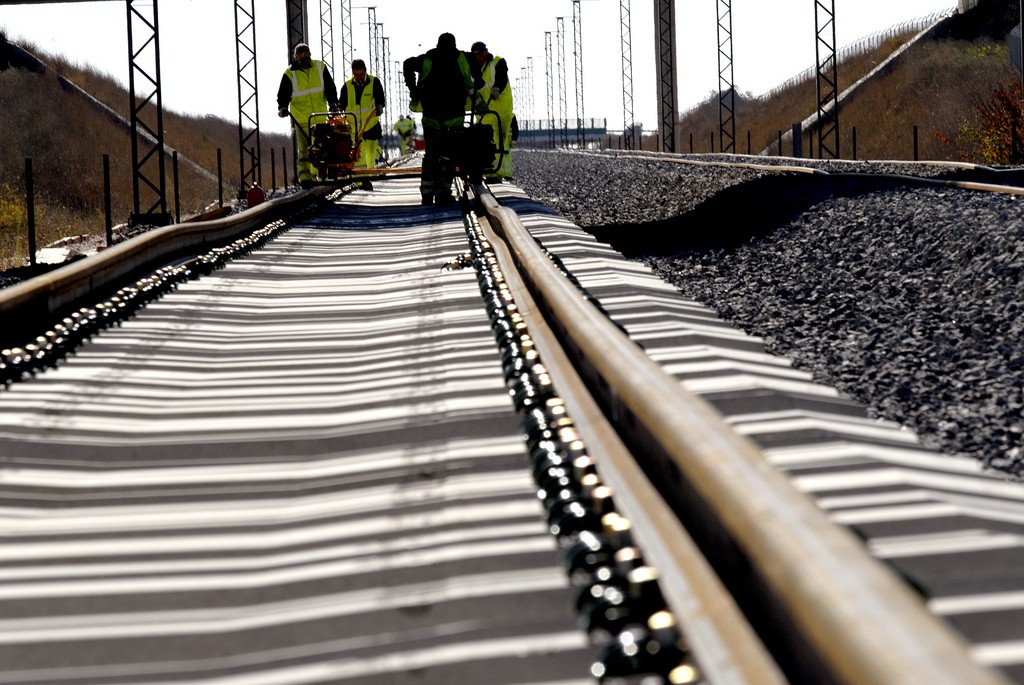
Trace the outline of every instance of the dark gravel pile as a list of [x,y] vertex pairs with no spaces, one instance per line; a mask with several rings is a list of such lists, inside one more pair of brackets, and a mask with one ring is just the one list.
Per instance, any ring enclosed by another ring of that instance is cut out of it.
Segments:
[[[885,181],[869,177],[845,178],[734,171],[601,156],[521,152],[515,158],[517,184],[630,257],[644,260],[685,295],[706,304],[737,327],[765,339],[769,352],[786,356],[817,379],[866,404],[870,415],[904,423],[916,431],[924,444],[943,452],[968,454],[994,468],[1018,476],[1024,474],[1024,319],[1021,315],[1024,304],[1024,198]],[[884,166],[861,165],[858,171],[887,170]]]

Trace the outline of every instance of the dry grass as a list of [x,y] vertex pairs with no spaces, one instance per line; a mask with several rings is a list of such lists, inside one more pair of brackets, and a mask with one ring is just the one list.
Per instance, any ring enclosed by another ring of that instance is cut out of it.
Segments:
[[[859,88],[854,97],[844,103],[840,111],[840,150],[842,158],[853,158],[853,131],[856,127],[858,159],[913,159],[913,126],[918,126],[919,158],[937,160],[960,160],[959,152],[932,133],[937,131],[954,141],[960,129],[975,122],[977,102],[986,98],[996,85],[1010,77],[1006,45],[986,39],[976,41],[942,40],[921,42],[898,59],[897,64]],[[736,153],[746,153],[749,130],[752,154],[768,149],[776,151],[779,132],[786,132],[817,110],[816,82],[811,78],[795,84],[763,100],[738,97]],[[716,92],[682,118],[677,131],[677,150],[689,153],[691,135],[694,153],[720,151],[718,96]],[[841,63],[839,71],[840,92],[871,71],[907,39],[910,33]],[[810,133],[804,132],[804,153],[807,157]],[[783,154],[791,154],[791,142],[783,144]]]
[[[37,243],[40,247],[68,235],[102,235],[106,232],[103,201],[103,154],[110,156],[112,217],[115,224],[125,222],[134,208],[130,129],[80,95],[62,85],[58,72],[127,119],[129,112],[128,94],[116,81],[93,70],[39,52],[31,46],[25,46],[52,68],[42,73],[14,67],[0,72],[0,148],[6,152],[0,159],[0,268],[27,262],[27,215],[25,205],[25,158],[32,159],[35,192]],[[225,202],[236,196],[239,188],[238,123],[212,117],[195,117],[164,110],[165,145],[179,151],[179,183],[180,215],[187,217],[218,201],[218,183],[188,166],[182,157],[192,160],[216,177],[218,147],[222,150]],[[262,135],[264,183],[269,186],[270,151],[292,146],[285,135]],[[175,214],[171,155],[165,156],[167,212]],[[146,212],[157,196],[144,188],[140,194],[141,211]],[[157,166],[145,168],[146,175],[157,179]],[[277,159],[279,185],[281,164]]]

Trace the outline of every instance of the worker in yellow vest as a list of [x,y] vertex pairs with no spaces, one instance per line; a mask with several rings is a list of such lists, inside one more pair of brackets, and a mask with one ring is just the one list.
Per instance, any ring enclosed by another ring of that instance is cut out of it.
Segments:
[[297,152],[296,158],[298,181],[301,187],[311,187],[315,174],[309,163],[308,147],[310,143],[309,116],[316,112],[323,112],[338,105],[336,86],[325,64],[321,61],[311,59],[311,53],[307,44],[300,43],[294,47],[292,62],[283,74],[277,95],[278,113],[280,117],[292,116],[296,134]]
[[[372,168],[376,166],[381,150],[378,142],[383,134],[379,118],[385,107],[385,91],[379,79],[367,73],[365,62],[361,59],[354,59],[351,65],[352,76],[346,82],[340,94],[339,101],[341,110],[355,114],[354,138],[360,142],[355,168]],[[372,191],[372,184],[368,181],[363,181],[362,188]]]
[[401,154],[406,156],[411,150],[412,137],[415,132],[416,125],[411,116],[401,115],[393,126],[393,130],[397,135],[399,139]]
[[481,94],[488,109],[497,113],[500,123],[500,128],[494,114],[477,115],[477,121],[490,125],[494,131],[494,143],[496,151],[495,164],[499,167],[492,173],[485,176],[488,181],[499,182],[503,179],[512,180],[512,158],[511,160],[513,106],[512,89],[508,76],[508,67],[503,57],[491,55],[485,43],[478,41],[472,45],[471,52],[473,59],[469,61],[473,70],[475,89]]

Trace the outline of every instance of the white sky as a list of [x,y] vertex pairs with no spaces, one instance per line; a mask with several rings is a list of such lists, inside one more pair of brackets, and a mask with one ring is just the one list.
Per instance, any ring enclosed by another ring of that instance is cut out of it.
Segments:
[[[545,32],[549,31],[556,46],[556,17],[565,17],[566,79],[574,84],[572,0],[356,0],[351,4],[355,56],[369,60],[368,5],[372,5],[383,35],[388,37],[392,64],[433,47],[440,32],[453,32],[460,48],[468,50],[473,41],[484,40],[492,52],[507,58],[511,77],[519,79],[532,56],[535,117],[546,117]],[[193,113],[212,113],[237,122],[238,102],[234,0],[161,0],[159,7],[162,97],[165,109]],[[0,5],[0,23],[12,41],[27,40],[45,50],[94,67],[128,83],[127,12],[124,0],[34,5]],[[815,21],[813,0],[732,0],[735,85],[740,90],[760,94],[815,63]],[[584,117],[608,118],[609,128],[622,127],[622,63],[619,0],[581,0]],[[679,108],[685,110],[718,89],[716,0],[676,1]],[[255,0],[257,63],[261,129],[285,132],[286,122],[276,116],[275,94],[286,63],[286,0]],[[955,0],[836,0],[837,43],[841,47],[878,30],[957,5]],[[634,119],[649,129],[656,127],[654,0],[630,0]],[[315,58],[321,57],[320,28],[321,0],[309,0],[309,41]],[[335,56],[339,83],[348,70],[341,62],[340,0],[332,0]],[[575,119],[575,88],[567,94],[568,116]],[[522,119],[524,103],[515,103]]]

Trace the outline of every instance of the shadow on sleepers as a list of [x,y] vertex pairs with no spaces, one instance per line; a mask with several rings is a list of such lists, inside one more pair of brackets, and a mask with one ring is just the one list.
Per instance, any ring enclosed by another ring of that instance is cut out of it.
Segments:
[[540,201],[532,198],[515,196],[517,197],[507,197],[497,198],[501,205],[514,211],[521,216],[534,215],[561,216],[558,212]]
[[302,221],[301,225],[323,229],[360,230],[390,229],[416,227],[437,223],[439,219],[450,220],[462,217],[458,205],[443,207],[431,206],[425,207],[417,205],[387,206],[330,205],[318,214]]

